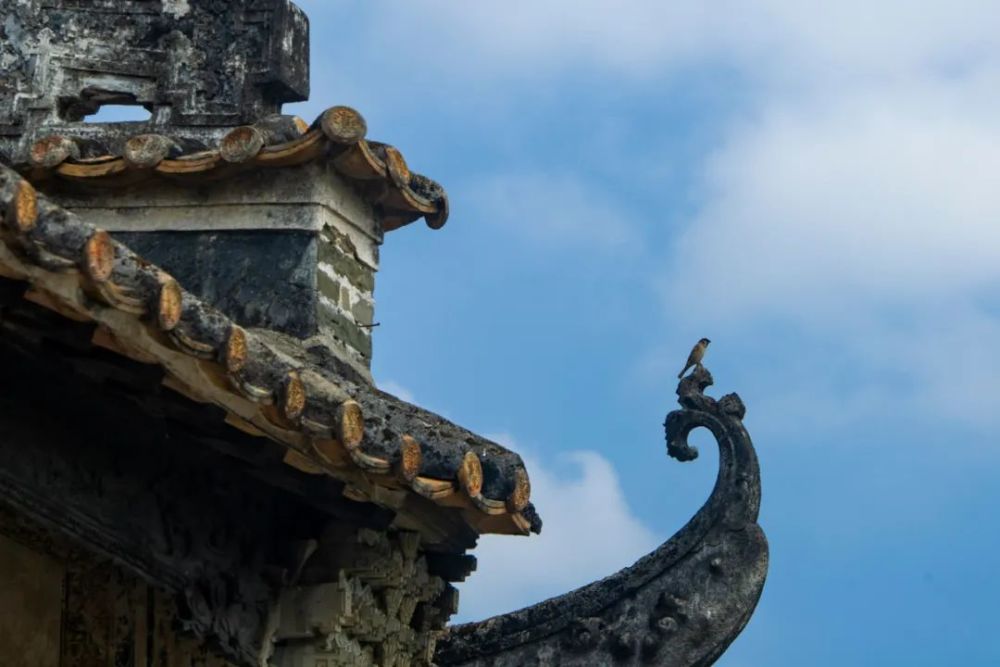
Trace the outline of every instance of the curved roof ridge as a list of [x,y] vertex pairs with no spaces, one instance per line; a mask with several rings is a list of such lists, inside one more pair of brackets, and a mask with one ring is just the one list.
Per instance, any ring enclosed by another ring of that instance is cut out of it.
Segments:
[[[434,230],[445,225],[449,214],[448,196],[440,183],[410,170],[401,152],[389,144],[366,140],[367,124],[359,112],[345,105],[328,108],[311,125],[296,116],[272,115],[252,124],[229,129],[215,145],[207,145],[204,138],[191,138],[182,127],[147,124],[109,124],[106,136],[95,135],[92,123],[84,133],[71,125],[52,127],[50,133],[34,141],[23,160],[14,165],[23,176],[36,185],[55,179],[108,187],[137,186],[160,179],[194,185],[255,169],[291,167],[318,160],[326,160],[338,174],[347,180],[376,211],[384,231],[391,231],[421,218]],[[124,131],[134,127],[143,131],[134,134]]]

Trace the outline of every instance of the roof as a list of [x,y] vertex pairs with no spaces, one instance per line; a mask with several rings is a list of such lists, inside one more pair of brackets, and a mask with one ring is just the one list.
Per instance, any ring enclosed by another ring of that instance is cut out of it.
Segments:
[[439,229],[447,221],[449,210],[445,189],[432,179],[411,171],[401,153],[389,144],[366,140],[367,124],[359,112],[346,106],[334,106],[319,116],[311,126],[295,116],[274,115],[257,122],[225,131],[214,146],[212,134],[195,134],[180,127],[139,123],[63,125],[35,141],[25,156],[12,165],[36,185],[55,179],[106,187],[139,186],[160,178],[195,186],[248,170],[288,167],[325,159],[339,175],[352,184],[375,210],[385,232],[393,230],[423,217],[430,228]]
[[559,656],[559,665],[665,665],[687,667],[712,665],[746,625],[757,604],[765,583],[769,559],[768,541],[757,521],[760,507],[760,470],[754,446],[742,421],[746,408],[737,393],[716,399],[703,393],[714,382],[711,373],[701,365],[679,382],[677,392],[681,408],[668,413],[664,423],[668,455],[682,462],[695,460],[699,451],[688,443],[689,434],[698,427],[710,431],[719,449],[719,468],[714,489],[700,510],[671,538],[627,568],[575,590],[525,608],[477,622],[450,627],[438,643],[434,662],[443,667],[517,667],[551,663],[551,656]]
[[[541,523],[530,502],[529,477],[519,455],[438,416],[337,371],[334,364],[315,359],[297,340],[269,330],[242,328],[214,308],[185,291],[175,279],[102,231],[48,200],[16,172],[0,164],[0,276],[31,284],[23,297],[55,311],[68,320],[95,324],[92,343],[139,362],[161,366],[165,374],[163,384],[196,402],[213,404],[227,411],[227,422],[240,430],[279,442],[288,449],[283,462],[301,470],[346,482],[349,496],[404,512],[409,497],[424,498],[440,508],[457,510],[466,524],[479,533],[525,534],[540,531]],[[301,139],[330,145],[331,141],[308,131]]]

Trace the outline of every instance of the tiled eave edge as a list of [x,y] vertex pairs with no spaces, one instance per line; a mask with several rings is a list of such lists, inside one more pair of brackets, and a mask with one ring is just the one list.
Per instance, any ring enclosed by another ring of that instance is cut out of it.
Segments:
[[13,165],[29,180],[37,186],[52,178],[91,185],[113,187],[134,186],[160,178],[183,184],[198,185],[252,169],[290,167],[317,160],[328,160],[337,173],[349,181],[378,212],[384,231],[391,231],[423,217],[430,228],[439,229],[447,220],[449,212],[447,194],[438,183],[409,169],[401,153],[390,145],[366,140],[367,126],[361,114],[349,107],[337,106],[327,110],[310,126],[295,116],[272,116],[252,125],[238,127],[228,132],[214,148],[193,140],[168,134],[144,133],[126,138],[112,137],[107,141],[73,135],[73,128],[61,128],[33,143],[27,154],[27,163]]
[[295,344],[271,332],[242,329],[216,310],[184,291],[175,279],[96,228],[37,194],[32,185],[12,170],[0,164],[0,276],[31,283],[26,297],[71,319],[96,323],[94,342],[140,362],[158,364],[165,370],[164,384],[196,401],[212,403],[227,411],[229,424],[248,432],[269,437],[287,447],[286,463],[307,472],[328,475],[345,482],[356,500],[367,500],[400,511],[407,495],[422,496],[445,508],[458,508],[467,524],[479,533],[526,534],[540,529],[540,522],[529,501],[531,483],[518,455],[430,413],[364,384],[351,382],[324,368],[300,362]]

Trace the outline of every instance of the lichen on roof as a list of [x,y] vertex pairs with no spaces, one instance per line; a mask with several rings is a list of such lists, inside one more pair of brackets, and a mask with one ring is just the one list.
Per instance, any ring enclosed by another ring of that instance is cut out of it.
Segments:
[[0,165],[0,275],[30,283],[30,298],[72,320],[94,323],[94,342],[130,358],[164,367],[167,386],[195,400],[214,403],[228,412],[227,422],[245,431],[265,436],[288,447],[287,463],[347,482],[355,496],[402,512],[406,495],[427,499],[442,509],[455,509],[476,532],[520,533],[540,530],[540,522],[530,503],[530,481],[519,456],[434,414],[343,375],[311,358],[300,342],[272,331],[245,329],[184,290],[172,276],[35,191],[34,186],[11,169]]

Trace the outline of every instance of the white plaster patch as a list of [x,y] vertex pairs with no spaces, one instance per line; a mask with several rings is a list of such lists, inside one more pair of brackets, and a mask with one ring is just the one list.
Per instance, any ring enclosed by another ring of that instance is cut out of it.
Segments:
[[321,261],[318,265],[319,270],[337,283],[339,284],[343,277],[329,264]]
[[176,19],[186,15],[191,12],[188,0],[162,0],[163,13],[173,15]]
[[162,231],[169,230],[202,231],[253,230],[263,229],[316,231],[322,227],[323,222],[316,219],[317,205],[288,206],[280,204],[156,205],[142,206],[130,201],[124,206],[105,198],[109,206],[78,205],[77,201],[65,202],[66,206],[85,221],[110,231]]
[[[340,315],[351,323],[355,323],[353,315],[331,299],[327,295],[320,293],[319,298],[321,305],[333,313]],[[370,337],[370,333],[367,329],[358,327],[361,333],[367,337]]]

